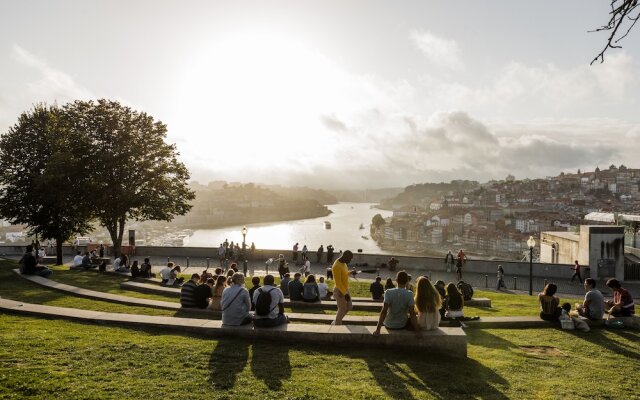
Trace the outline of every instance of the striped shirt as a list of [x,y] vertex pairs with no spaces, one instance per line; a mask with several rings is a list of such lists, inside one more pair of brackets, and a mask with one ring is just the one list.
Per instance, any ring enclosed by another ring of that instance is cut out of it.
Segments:
[[180,302],[182,307],[195,307],[197,306],[194,294],[196,289],[197,285],[193,280],[190,280],[184,284],[181,289],[180,296]]

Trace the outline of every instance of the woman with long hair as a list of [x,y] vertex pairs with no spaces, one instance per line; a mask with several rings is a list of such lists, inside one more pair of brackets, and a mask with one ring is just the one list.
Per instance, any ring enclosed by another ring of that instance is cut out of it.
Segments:
[[426,330],[433,330],[438,328],[440,321],[440,315],[439,310],[442,304],[441,296],[431,283],[427,277],[418,277],[415,298],[415,308],[416,310],[418,323],[421,329]]
[[540,318],[547,321],[558,321],[562,310],[559,306],[559,302],[560,300],[555,294],[557,290],[557,286],[552,283],[548,283],[543,290],[538,296],[538,300],[540,305]]
[[445,316],[451,319],[462,319],[464,316],[463,308],[464,306],[464,301],[462,295],[454,283],[450,282],[446,288],[446,302],[447,306]]
[[215,285],[213,289],[213,296],[210,304],[210,308],[214,310],[221,310],[221,302],[222,294],[226,286],[227,281],[227,277],[223,275],[217,277]]
[[319,289],[315,279],[315,275],[308,275],[303,286],[303,293],[302,297],[304,302],[316,302],[320,300]]

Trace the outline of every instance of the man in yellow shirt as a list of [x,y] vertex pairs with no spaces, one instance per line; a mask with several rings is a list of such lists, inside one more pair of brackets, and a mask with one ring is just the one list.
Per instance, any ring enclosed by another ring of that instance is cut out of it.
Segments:
[[342,325],[342,319],[353,307],[353,306],[349,292],[349,275],[348,264],[353,258],[353,254],[350,250],[346,250],[339,259],[335,261],[332,267],[332,271],[335,284],[333,295],[337,303],[337,312],[335,321],[332,323],[335,325]]

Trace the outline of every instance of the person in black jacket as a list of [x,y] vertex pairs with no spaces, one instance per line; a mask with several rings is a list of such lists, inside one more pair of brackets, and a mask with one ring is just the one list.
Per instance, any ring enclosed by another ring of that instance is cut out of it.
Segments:
[[38,266],[37,261],[33,253],[33,245],[27,245],[25,253],[20,261],[21,267],[21,273],[27,275],[36,275],[44,277],[48,277],[52,272],[50,269],[44,266]]

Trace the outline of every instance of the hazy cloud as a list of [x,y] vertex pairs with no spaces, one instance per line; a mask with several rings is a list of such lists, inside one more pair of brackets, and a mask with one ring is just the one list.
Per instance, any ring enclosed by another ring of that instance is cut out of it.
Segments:
[[320,117],[320,119],[324,126],[333,131],[339,132],[343,132],[347,131],[347,128],[345,124],[341,121],[334,115],[324,115]]
[[461,51],[456,41],[439,37],[427,31],[418,30],[414,30],[409,34],[412,41],[431,62],[437,65],[453,69],[461,69],[463,65],[461,58]]
[[9,74],[0,77],[0,123],[0,132],[4,132],[6,128],[15,123],[19,114],[29,109],[33,104],[41,102],[52,103],[56,102],[61,103],[78,99],[86,99],[94,97],[90,91],[79,84],[69,75],[51,66],[44,60],[18,45],[14,44],[9,55],[14,63],[13,67],[19,67],[28,71],[29,75],[22,75],[27,79],[17,81]]

